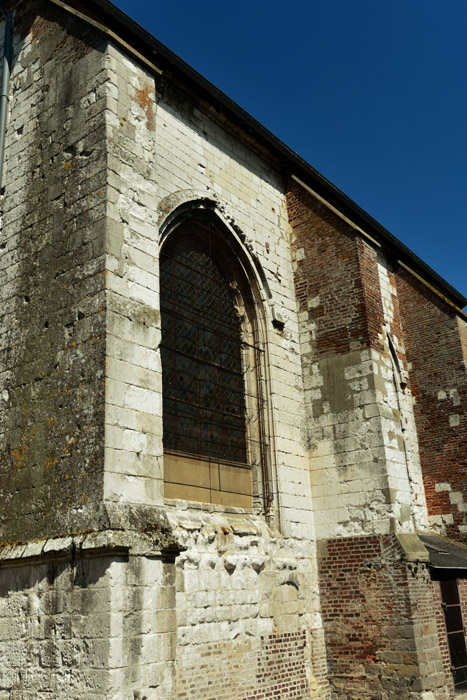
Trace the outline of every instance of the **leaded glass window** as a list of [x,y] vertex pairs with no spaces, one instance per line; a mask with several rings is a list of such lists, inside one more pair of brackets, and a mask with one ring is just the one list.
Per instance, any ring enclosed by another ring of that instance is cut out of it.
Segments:
[[242,364],[241,325],[232,290],[208,242],[194,235],[176,235],[164,248],[161,256],[160,275],[162,329],[161,356],[162,360],[163,384],[164,449],[222,460],[246,463],[245,391]]

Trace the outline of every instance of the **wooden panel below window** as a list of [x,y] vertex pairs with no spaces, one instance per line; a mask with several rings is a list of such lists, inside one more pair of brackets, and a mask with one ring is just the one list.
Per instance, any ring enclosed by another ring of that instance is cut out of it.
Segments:
[[164,498],[197,501],[221,505],[239,507],[248,509],[252,508],[252,488],[251,469],[246,466],[199,459],[184,455],[164,453]]

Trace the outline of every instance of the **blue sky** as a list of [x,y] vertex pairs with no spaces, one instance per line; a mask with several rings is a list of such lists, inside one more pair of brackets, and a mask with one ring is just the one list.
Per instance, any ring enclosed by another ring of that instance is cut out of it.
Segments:
[[218,87],[359,204],[467,297],[467,228],[465,211],[467,199],[467,1],[448,0],[442,5],[436,0],[334,0],[285,3],[238,0],[233,4],[206,0],[196,3],[185,0],[169,3],[141,0],[118,0],[114,3]]

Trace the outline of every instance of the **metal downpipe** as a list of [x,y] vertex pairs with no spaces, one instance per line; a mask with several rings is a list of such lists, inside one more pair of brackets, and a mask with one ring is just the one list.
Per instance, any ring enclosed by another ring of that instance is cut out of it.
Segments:
[[10,13],[1,0],[0,1],[0,12],[3,13],[5,20],[2,63],[2,83],[0,97],[0,195],[3,185],[3,171],[6,130],[8,107],[9,80],[10,80],[12,44],[12,18]]

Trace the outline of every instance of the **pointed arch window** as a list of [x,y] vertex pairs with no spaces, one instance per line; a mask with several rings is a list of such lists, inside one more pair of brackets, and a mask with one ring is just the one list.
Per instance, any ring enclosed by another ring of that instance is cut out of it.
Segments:
[[164,482],[166,498],[181,498],[250,508],[254,502],[263,502],[267,486],[264,479],[265,445],[263,425],[264,401],[261,372],[262,350],[258,341],[259,327],[254,309],[252,292],[242,264],[221,233],[208,218],[184,221],[174,228],[162,248],[160,260],[160,285],[162,328],[161,352],[163,393]]
[[243,463],[247,463],[246,442],[244,385],[241,352],[241,332],[239,315],[235,307],[232,291],[207,244],[193,235],[177,236],[161,258],[161,291],[164,443],[165,449],[206,457]]

